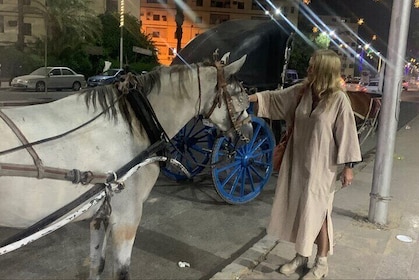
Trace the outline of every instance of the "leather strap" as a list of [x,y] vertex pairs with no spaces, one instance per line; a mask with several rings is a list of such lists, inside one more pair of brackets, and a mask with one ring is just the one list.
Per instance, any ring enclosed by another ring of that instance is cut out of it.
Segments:
[[15,124],[4,112],[0,110],[0,116],[4,121],[11,129],[13,132],[21,142],[24,145],[26,145],[26,149],[31,156],[33,160],[37,170],[37,178],[39,179],[44,178],[44,168],[42,162],[42,161],[39,156],[31,145],[27,145],[29,142],[18,127]]

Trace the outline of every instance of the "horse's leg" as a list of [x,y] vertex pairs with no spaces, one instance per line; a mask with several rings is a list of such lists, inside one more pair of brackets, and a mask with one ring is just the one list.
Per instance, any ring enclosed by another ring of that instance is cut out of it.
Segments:
[[109,236],[109,232],[110,226],[109,228],[107,222],[100,218],[94,218],[90,223],[90,274],[89,279],[99,279],[100,276],[104,269],[105,261],[105,254],[106,250],[107,238]]
[[138,223],[131,223],[112,224],[112,239],[114,251],[114,279],[124,280],[126,279],[130,279],[129,274],[129,270],[131,258],[132,248],[134,243],[137,230],[139,224],[139,220]]
[[120,193],[113,197],[112,212],[110,222],[112,237],[112,248],[114,260],[114,279],[129,279],[129,269],[131,258],[132,249],[142,214],[144,202],[147,198],[158,177],[159,172],[159,168],[156,164],[144,166],[140,169],[141,173],[139,172],[131,177],[126,183],[126,188]]

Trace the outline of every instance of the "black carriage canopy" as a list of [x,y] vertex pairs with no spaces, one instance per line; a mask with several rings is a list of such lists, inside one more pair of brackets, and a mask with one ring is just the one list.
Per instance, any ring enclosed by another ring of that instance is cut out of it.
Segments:
[[236,74],[239,80],[243,81],[244,86],[249,88],[254,87],[259,90],[276,89],[281,82],[281,74],[283,70],[285,50],[287,41],[291,33],[291,28],[288,23],[283,21],[263,20],[229,20],[199,35],[189,42],[178,54],[171,64],[195,63],[207,60],[213,61],[213,52],[219,48],[219,58],[226,53],[230,52],[230,61],[234,61],[247,54],[246,62],[238,74]]

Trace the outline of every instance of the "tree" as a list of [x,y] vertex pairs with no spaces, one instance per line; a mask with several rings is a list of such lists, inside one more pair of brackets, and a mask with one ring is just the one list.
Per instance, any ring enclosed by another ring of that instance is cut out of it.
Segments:
[[323,49],[328,49],[330,44],[330,37],[325,33],[321,33],[316,37],[315,37],[314,41],[318,48]]
[[73,0],[70,2],[66,0],[44,0],[32,0],[37,5],[32,5],[26,8],[25,12],[34,14],[38,14],[44,18],[46,34],[46,38],[39,38],[37,48],[39,55],[43,55],[45,46],[47,46],[48,60],[48,64],[61,63],[65,64],[77,70],[84,70],[85,67],[89,67],[88,57],[84,50],[86,46],[96,44],[101,37],[101,23],[90,8],[90,0]]
[[[140,28],[140,24],[137,18],[129,14],[124,14],[124,34],[123,38],[124,42],[123,47],[124,59],[124,63],[128,65],[129,64],[131,69],[136,71],[149,70],[158,65],[155,48],[150,36],[148,36],[142,33]],[[119,23],[119,15],[115,13],[106,13],[99,16],[103,27],[102,40],[102,46],[104,50],[104,58],[111,61],[117,65],[117,59],[119,55],[120,30]],[[152,51],[152,56],[148,56],[134,53],[133,48],[134,46],[150,50]]]
[[90,8],[90,0],[72,0],[70,4],[68,0],[56,0],[52,1],[46,1],[47,6],[44,6],[44,14],[47,20],[47,31],[49,50],[53,54],[60,56],[66,51],[79,49],[81,47],[91,43],[95,43],[101,36],[101,23]]
[[305,77],[307,72],[308,63],[311,56],[315,48],[315,44],[309,44],[307,41],[300,37],[296,37],[294,40],[291,54],[290,61],[288,68],[297,70],[299,77]]
[[177,52],[180,52],[181,50],[181,42],[183,33],[182,26],[184,22],[184,15],[182,6],[177,3],[176,4],[176,16],[175,14],[176,30],[175,34],[177,41]]

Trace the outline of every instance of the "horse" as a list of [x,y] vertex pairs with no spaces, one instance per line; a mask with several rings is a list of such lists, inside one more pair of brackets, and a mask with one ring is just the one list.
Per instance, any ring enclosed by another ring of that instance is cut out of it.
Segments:
[[350,100],[352,109],[353,110],[357,127],[360,142],[361,146],[367,138],[371,132],[375,130],[378,124],[378,118],[381,106],[381,99],[373,96],[368,93],[364,92],[356,92],[348,91],[347,94]]
[[[48,166],[61,169],[99,171],[108,174],[130,161],[153,144],[130,99],[139,95],[146,96],[160,125],[170,139],[194,116],[203,115],[222,131],[230,133],[232,129],[246,138],[251,137],[252,127],[246,109],[249,105],[247,96],[238,80],[233,78],[245,62],[246,55],[222,68],[219,64],[209,65],[203,63],[162,67],[143,75],[135,76],[128,75],[125,80],[117,85],[111,85],[90,89],[50,103],[21,107],[1,109],[0,128],[1,133],[0,150],[0,166],[10,164],[36,167],[38,174],[37,178],[22,176],[12,176],[0,173],[0,227],[26,228],[78,197],[92,186],[92,181],[78,183],[42,177],[43,171]],[[113,278],[118,279],[129,279],[129,269],[132,248],[142,214],[143,204],[149,195],[158,178],[160,167],[158,162],[152,162],[136,170],[124,181],[123,189],[103,198],[100,203],[90,208],[76,220],[90,219],[90,279],[98,279],[104,270],[106,241],[110,238],[113,255]],[[98,214],[105,204],[109,206],[106,218]],[[24,149],[14,149],[22,145],[22,141],[27,143]]]

